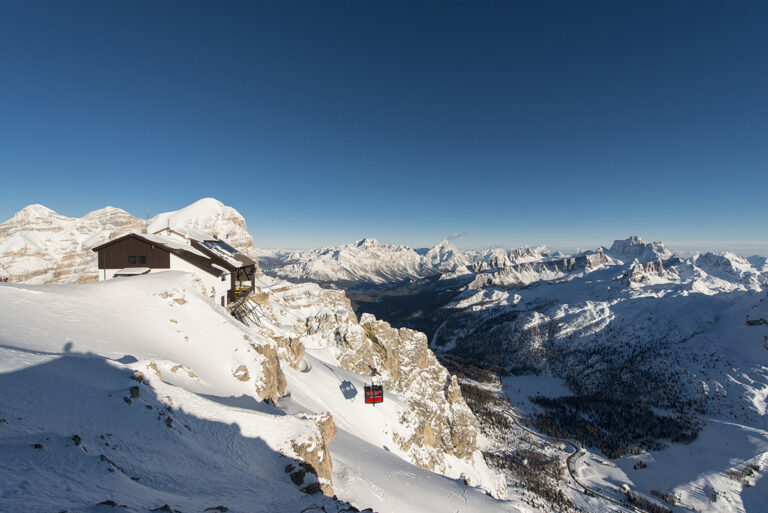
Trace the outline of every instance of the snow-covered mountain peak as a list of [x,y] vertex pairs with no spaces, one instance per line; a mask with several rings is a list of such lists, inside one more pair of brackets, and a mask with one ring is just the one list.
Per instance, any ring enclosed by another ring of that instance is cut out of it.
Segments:
[[697,254],[688,261],[696,268],[713,278],[730,282],[734,281],[743,284],[752,289],[759,290],[764,284],[768,284],[768,277],[765,273],[765,264],[759,266],[760,261],[754,258],[748,259],[729,251],[721,253],[708,252],[703,254]]
[[205,232],[228,242],[246,254],[255,254],[255,244],[247,229],[245,219],[237,210],[224,204],[213,198],[203,198],[188,206],[176,211],[161,213],[150,220],[147,229],[150,234],[168,228],[179,231],[197,230]]
[[225,217],[242,217],[235,209],[226,206],[217,200],[210,198],[204,198],[178,210],[159,214],[152,219],[149,226],[149,231],[152,232],[169,227],[173,229],[199,229],[204,225],[214,219]]
[[137,219],[125,210],[118,208],[110,206],[92,211],[83,216],[82,220],[113,225],[114,226],[122,226],[128,224],[136,224]]
[[39,219],[43,218],[58,217],[64,217],[53,210],[40,204],[31,204],[18,211],[11,219],[26,220]]
[[435,245],[432,249],[435,250],[445,250],[456,251],[456,248],[454,244],[447,239],[443,239],[442,241]]
[[459,267],[466,267],[471,264],[470,260],[448,240],[443,240],[426,253],[425,258],[426,264],[440,271],[452,271]]
[[639,236],[633,235],[626,239],[622,240],[615,240],[610,248],[605,251],[610,256],[626,262],[630,262],[636,258],[641,262],[655,261],[660,259],[665,260],[673,255],[660,240],[651,243],[647,243]]
[[360,248],[365,248],[367,249],[381,246],[380,242],[376,239],[365,237],[354,243],[354,246]]
[[92,211],[88,213],[84,216],[85,218],[92,217],[96,217],[106,215],[112,215],[116,214],[120,215],[125,214],[129,214],[128,212],[122,209],[115,207],[111,206],[107,206],[102,208]]
[[222,202],[214,198],[210,197],[204,197],[185,208],[191,209],[198,208],[219,208],[226,206]]

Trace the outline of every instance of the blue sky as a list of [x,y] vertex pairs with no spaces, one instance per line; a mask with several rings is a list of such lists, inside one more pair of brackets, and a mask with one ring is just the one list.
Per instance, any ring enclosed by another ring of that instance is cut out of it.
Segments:
[[510,246],[544,243],[557,248],[590,247],[634,234],[667,241],[681,250],[699,247],[768,253],[766,202],[768,177],[768,3],[764,2],[245,2],[16,2],[0,4],[0,220],[31,203],[41,203],[65,215],[78,216],[106,205],[119,206],[138,216],[178,209],[202,197],[212,196],[242,212],[259,247],[308,247],[350,242],[363,236],[420,247],[431,245],[454,232],[467,234],[455,241],[459,247]]

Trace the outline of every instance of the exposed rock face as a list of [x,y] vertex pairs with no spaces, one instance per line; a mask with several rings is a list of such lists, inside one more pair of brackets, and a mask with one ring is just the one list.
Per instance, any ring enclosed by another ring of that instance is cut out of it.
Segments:
[[609,255],[625,262],[630,262],[636,259],[642,263],[666,259],[672,256],[672,253],[659,241],[647,243],[639,236],[632,236],[624,240],[615,240],[610,249],[606,250]]
[[0,225],[0,277],[8,277],[11,281],[33,283],[64,283],[97,281],[96,254],[89,249],[116,236],[143,228],[143,222],[120,209],[109,207],[92,212],[81,218],[71,218],[61,215],[41,205],[30,205],[17,213],[9,220]]
[[359,324],[339,327],[335,332],[337,344],[337,358],[342,367],[364,375],[375,369],[384,387],[407,398],[408,404],[400,420],[405,429],[403,433],[396,436],[396,440],[402,449],[409,453],[417,465],[437,471],[444,470],[444,452],[463,459],[470,459],[477,448],[476,443],[477,422],[463,399],[455,376],[451,376],[439,362],[429,348],[426,335],[406,328],[395,329],[385,322],[377,320],[370,314],[363,314]]
[[301,361],[302,361],[305,353],[305,348],[299,337],[295,337],[275,336],[274,339],[278,345],[278,356],[280,360],[288,364],[295,369],[299,369]]
[[472,272],[476,273],[492,269],[499,269],[517,264],[542,260],[545,249],[544,247],[534,247],[530,248],[517,248],[509,250],[501,248],[496,248],[487,250],[479,254],[472,264]]
[[[463,399],[458,382],[439,362],[429,347],[427,337],[422,333],[408,329],[397,329],[364,313],[359,323],[344,292],[324,290],[315,284],[293,285],[266,279],[272,286],[261,291],[271,296],[260,322],[262,333],[303,342],[308,347],[330,349],[340,367],[362,375],[370,375],[374,370],[385,389],[397,394],[405,404],[400,412],[396,432],[392,433],[392,440],[415,465],[440,473],[449,473],[455,457],[468,469],[475,468],[472,479],[480,481],[479,475],[491,475],[477,448],[477,421]],[[481,483],[498,496],[503,496],[504,485]],[[286,326],[291,332],[290,338],[285,335]]]
[[[91,212],[81,218],[71,218],[61,215],[41,205],[29,205],[0,225],[0,278],[7,277],[12,281],[38,284],[53,283],[80,283],[98,280],[97,256],[90,248],[132,231],[142,231],[147,227],[145,222],[118,208],[108,207]],[[255,255],[254,241],[247,231],[245,221],[237,211],[208,197],[178,211],[160,214],[149,221],[148,228],[149,233],[170,226],[176,229],[194,229],[207,232],[224,240],[246,254]]]
[[628,285],[639,284],[646,285],[651,283],[656,278],[666,279],[677,274],[673,268],[666,270],[661,259],[643,264],[636,259],[631,265],[629,270],[624,279],[624,283]]
[[286,386],[286,378],[280,366],[277,347],[272,345],[251,343],[251,345],[258,353],[264,357],[261,363],[262,367],[261,375],[262,379],[256,383],[256,391],[260,397],[269,399],[276,404],[281,396],[284,395]]
[[317,475],[317,485],[310,484],[302,489],[307,493],[314,493],[317,489],[327,496],[334,496],[332,480],[333,466],[329,448],[337,433],[337,428],[331,415],[327,413],[302,416],[313,421],[318,429],[318,435],[311,440],[292,441],[292,448],[298,458],[309,464],[303,469]]

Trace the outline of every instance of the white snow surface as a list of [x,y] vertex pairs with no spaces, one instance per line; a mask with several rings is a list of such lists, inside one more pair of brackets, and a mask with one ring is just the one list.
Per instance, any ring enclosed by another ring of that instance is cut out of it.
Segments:
[[[282,398],[279,409],[262,402],[254,387],[263,377],[261,357],[250,344],[268,345],[274,342],[239,324],[201,293],[191,274],[169,272],[83,285],[0,285],[0,470],[0,508],[3,512],[50,511],[91,512],[112,510],[102,501],[113,501],[125,511],[148,511],[166,504],[185,512],[223,505],[233,512],[301,511],[322,506],[329,512],[343,511],[344,504],[322,496],[302,494],[283,469],[296,461],[291,442],[313,440],[318,430],[307,413],[330,411],[339,427],[338,439],[330,445],[336,495],[361,509],[371,507],[380,512],[445,512],[526,511],[518,501],[498,501],[482,490],[411,465],[389,441],[389,434],[398,428],[399,398],[388,393],[384,404],[374,408],[363,404],[361,394],[349,400],[339,388],[340,380],[350,381],[360,392],[365,378],[340,369],[323,347],[308,352],[302,373],[284,365],[290,396]],[[138,370],[146,376],[143,384],[129,378]],[[248,369],[249,379],[241,382],[243,365]],[[139,397],[131,396],[130,387],[139,386]]]

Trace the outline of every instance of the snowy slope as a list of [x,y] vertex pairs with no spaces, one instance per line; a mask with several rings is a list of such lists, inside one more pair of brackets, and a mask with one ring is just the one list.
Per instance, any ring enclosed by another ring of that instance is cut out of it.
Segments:
[[[297,370],[276,361],[276,342],[241,324],[206,299],[190,275],[170,272],[84,285],[0,285],[0,417],[0,510],[10,512],[35,510],[110,511],[109,500],[129,511],[148,511],[166,504],[181,511],[196,511],[221,505],[232,511],[311,511],[312,505],[330,511],[350,511],[345,504],[319,495],[305,495],[300,489],[318,481],[308,473],[298,485],[292,480],[300,460],[312,455],[321,465],[332,464],[333,474],[325,481],[342,500],[382,512],[525,511],[512,502],[495,500],[482,490],[412,465],[392,442],[391,433],[399,430],[402,399],[389,393],[385,404],[375,409],[362,403],[360,395],[350,400],[339,387],[340,379],[361,390],[365,377],[342,369],[326,349],[311,350]],[[320,413],[330,411],[338,423],[337,442],[330,443]],[[279,408],[260,401],[274,396]],[[298,313],[285,310],[281,315],[287,318]],[[468,473],[477,469],[465,463]]]
[[273,342],[246,332],[201,294],[189,274],[163,273],[144,277],[86,285],[50,286],[3,285],[0,289],[0,380],[3,384],[0,430],[3,457],[0,461],[0,502],[2,511],[50,510],[91,511],[102,501],[113,500],[133,511],[145,511],[167,503],[184,511],[223,504],[233,511],[273,511],[282,507],[300,508],[319,503],[333,504],[330,500],[304,495],[283,470],[287,464],[297,465],[297,446],[322,446],[321,432],[311,418],[283,415],[259,399],[277,392],[274,357],[268,357]]
[[[279,443],[284,430],[303,429],[300,420],[272,422],[278,417],[221,405],[223,398],[194,395],[194,401],[178,387],[160,385],[155,390],[130,379],[131,369],[113,360],[86,354],[41,355],[27,350],[4,348],[0,350],[3,419],[0,423],[0,507],[6,513],[41,511],[95,512],[115,510],[101,502],[109,501],[127,506],[119,511],[145,512],[168,504],[181,511],[197,511],[222,505],[234,512],[298,511],[313,505],[326,505],[328,512],[344,509],[327,498],[302,494],[282,469],[297,462],[269,445],[266,439]],[[140,386],[140,396],[129,405],[124,400],[131,386]]]
[[[332,411],[341,432],[330,446],[334,460],[334,480],[336,493],[343,498],[357,504],[368,504],[377,511],[439,513],[447,511],[513,511],[526,510],[519,500],[507,502],[494,499],[480,488],[468,487],[459,479],[450,479],[414,466],[407,461],[407,455],[395,445],[389,435],[399,427],[396,422],[406,401],[387,391],[384,404],[374,407],[363,404],[362,393],[365,377],[346,371],[333,364],[326,351],[311,351],[308,360],[311,370],[307,372],[286,369],[291,397],[282,403],[288,411]],[[346,398],[340,388],[343,383],[359,392],[354,397]],[[464,470],[469,474],[473,472],[472,466],[464,464]]]
[[[166,272],[144,277],[139,280],[114,280],[86,286],[35,287],[5,284],[0,290],[3,297],[2,328],[1,338],[22,345],[25,349],[47,353],[95,353],[107,358],[118,359],[126,355],[142,361],[173,382],[177,381],[199,393],[210,393],[215,390],[237,396],[256,393],[254,385],[264,378],[259,370],[265,358],[250,347],[237,323],[226,316],[223,309],[214,309],[190,275],[178,272]],[[232,378],[232,374],[242,365],[249,369],[252,380],[245,383]],[[32,321],[29,314],[38,310],[41,314]],[[215,338],[218,351],[210,351]],[[273,345],[270,340],[262,339],[261,344]],[[170,371],[176,365],[181,367],[176,371]]]

